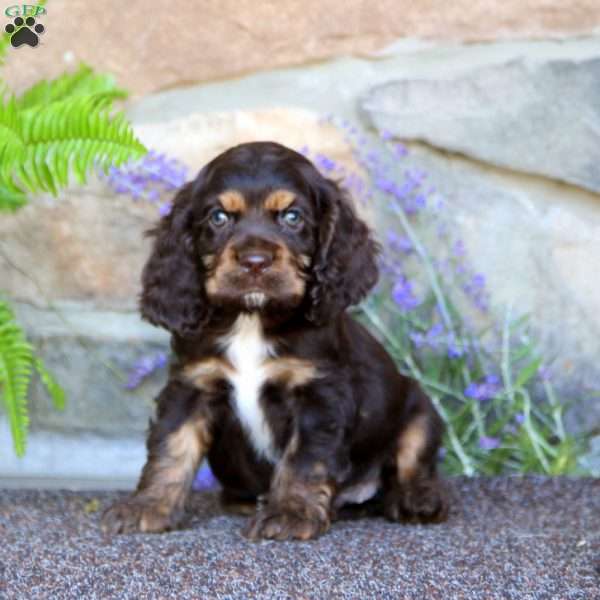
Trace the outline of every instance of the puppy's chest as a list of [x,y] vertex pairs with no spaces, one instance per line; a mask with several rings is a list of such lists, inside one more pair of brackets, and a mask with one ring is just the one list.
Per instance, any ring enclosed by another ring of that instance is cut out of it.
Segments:
[[268,381],[271,361],[275,357],[274,348],[264,339],[260,321],[256,316],[242,315],[237,320],[231,332],[222,342],[226,359],[231,367],[228,371],[227,378],[232,388],[231,399],[233,406],[257,453],[272,461],[278,457],[274,445],[273,434],[265,413],[265,406],[261,399],[263,388]]
[[289,355],[278,355],[273,346],[264,336],[260,319],[254,315],[240,315],[229,332],[218,340],[218,355],[207,357],[187,365],[183,373],[189,383],[206,392],[213,393],[217,382],[227,381],[231,388],[230,401],[237,417],[244,428],[257,454],[274,462],[279,458],[278,449],[285,446],[293,416],[297,389],[307,385],[322,376],[313,361]]

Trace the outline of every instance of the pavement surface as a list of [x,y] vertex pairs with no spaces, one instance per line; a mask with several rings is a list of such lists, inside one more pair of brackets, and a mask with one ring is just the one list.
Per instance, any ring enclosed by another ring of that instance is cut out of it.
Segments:
[[240,534],[245,518],[224,515],[213,492],[195,493],[188,523],[184,530],[160,535],[138,534],[106,538],[100,532],[99,521],[102,510],[121,493],[0,490],[0,599],[67,598],[149,598],[338,599],[398,598],[433,599],[600,599],[600,480],[529,477],[488,479],[451,479],[446,483],[453,503],[449,520],[442,525],[399,525],[377,518],[337,521],[325,536],[312,542],[247,542]]

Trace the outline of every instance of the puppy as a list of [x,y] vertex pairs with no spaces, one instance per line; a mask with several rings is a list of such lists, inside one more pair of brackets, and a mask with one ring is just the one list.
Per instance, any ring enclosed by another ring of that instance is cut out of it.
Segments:
[[436,459],[443,427],[430,401],[415,383],[400,375],[385,349],[345,311],[359,302],[376,283],[378,247],[365,223],[356,216],[349,200],[336,183],[322,176],[306,157],[274,142],[239,144],[214,159],[177,193],[172,210],[151,233],[155,246],[142,274],[141,312],[145,319],[170,331],[175,358],[167,384],[157,399],[156,420],[150,423],[147,461],[134,494],[110,507],[102,518],[106,532],[160,532],[177,527],[184,514],[185,502],[198,467],[205,457],[221,484],[224,504],[251,515],[245,534],[251,539],[310,539],[325,533],[343,505],[364,503],[377,495],[383,515],[394,521],[438,522],[446,516],[446,503],[436,477]]

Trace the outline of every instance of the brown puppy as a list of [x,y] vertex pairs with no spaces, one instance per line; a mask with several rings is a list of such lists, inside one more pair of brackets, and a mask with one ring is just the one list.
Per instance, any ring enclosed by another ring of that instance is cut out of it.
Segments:
[[388,353],[345,309],[359,302],[377,281],[377,246],[364,222],[357,218],[347,197],[334,182],[323,177],[304,156],[273,142],[258,142],[236,146],[214,159],[176,195],[172,211],[152,232],[156,244],[143,272],[142,313],[146,320],[170,330],[175,358],[168,383],[158,398],[156,420],[150,426],[147,461],[135,494],[111,507],[103,517],[103,527],[110,532],[160,532],[177,526],[183,515],[185,502],[198,466],[205,457],[222,485],[224,502],[253,511],[246,533],[250,538],[309,539],[326,532],[337,510],[348,503],[362,503],[379,494],[384,514],[392,520],[439,521],[446,516],[446,504],[436,478],[436,458],[443,426],[430,401],[415,384],[399,374]]

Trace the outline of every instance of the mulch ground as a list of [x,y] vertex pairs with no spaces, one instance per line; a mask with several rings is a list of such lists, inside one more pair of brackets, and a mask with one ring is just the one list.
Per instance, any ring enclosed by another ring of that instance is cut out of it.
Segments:
[[238,598],[385,599],[389,598],[442,599],[600,599],[600,480],[532,477],[486,479],[453,479],[447,482],[453,506],[447,523],[429,526],[393,524],[379,518],[338,521],[324,537],[312,542],[248,542],[239,534],[245,518],[223,515],[214,492],[195,493],[192,512],[186,529],[162,535],[131,535],[106,538],[98,528],[101,511],[120,494],[43,491],[0,491],[0,598],[7,598],[86,598]]

